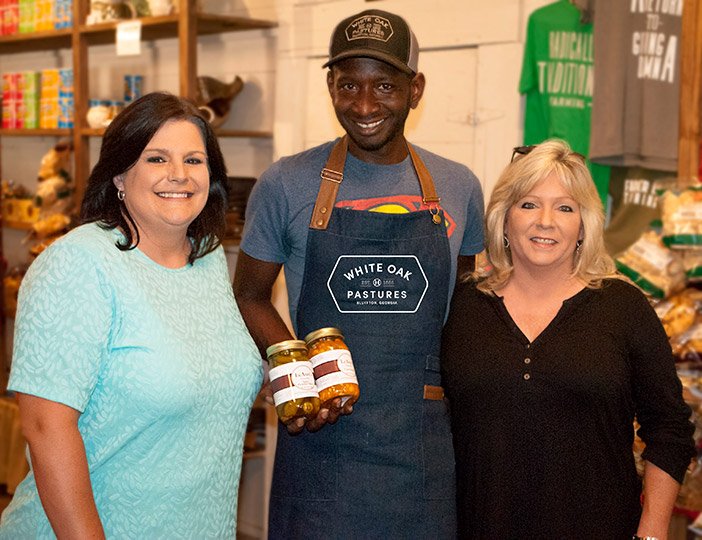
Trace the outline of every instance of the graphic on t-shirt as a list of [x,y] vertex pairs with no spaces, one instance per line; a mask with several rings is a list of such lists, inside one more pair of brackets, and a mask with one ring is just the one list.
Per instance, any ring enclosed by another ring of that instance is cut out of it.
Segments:
[[[389,214],[401,214],[423,210],[429,210],[428,206],[423,204],[421,196],[417,195],[395,195],[393,196],[379,197],[364,199],[337,201],[335,207],[361,211],[370,211]],[[450,238],[456,228],[455,221],[446,210],[442,208],[444,212],[445,224],[447,231],[447,236]]]
[[[666,24],[661,15],[681,17],[682,13],[683,0],[655,0],[631,0],[630,10],[631,14],[646,14],[646,30],[632,32],[631,53],[638,58],[637,78],[655,80],[672,84],[675,82],[675,76],[677,61],[677,50],[678,36],[665,34]],[[667,25],[673,32],[673,28]]]
[[624,191],[622,199],[622,204],[629,204],[646,207],[654,209],[658,207],[658,198],[657,191],[661,184],[644,178],[640,179],[627,178],[624,183]]
[[552,107],[566,107],[583,109],[591,106],[591,101],[594,81],[593,76],[593,37],[591,32],[561,31],[550,31],[548,35],[549,45],[549,59],[537,61],[539,93],[549,95],[549,102]]
[[419,308],[428,288],[428,281],[418,258],[414,255],[342,255],[337,260],[326,284],[339,313],[415,313]]

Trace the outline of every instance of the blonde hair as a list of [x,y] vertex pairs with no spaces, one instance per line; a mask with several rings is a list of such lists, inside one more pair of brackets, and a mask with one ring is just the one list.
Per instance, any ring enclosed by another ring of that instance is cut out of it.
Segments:
[[540,182],[553,173],[559,178],[564,188],[579,206],[583,236],[581,246],[574,254],[573,276],[582,279],[589,288],[599,288],[604,278],[615,277],[615,264],[605,250],[603,238],[604,220],[604,210],[591,175],[582,156],[573,152],[566,142],[558,139],[550,139],[536,146],[526,155],[518,156],[505,168],[493,190],[486,210],[485,221],[487,258],[492,268],[485,274],[477,277],[482,278],[477,288],[486,292],[500,289],[508,282],[513,270],[511,255],[504,243],[506,217],[510,208],[533,189]]

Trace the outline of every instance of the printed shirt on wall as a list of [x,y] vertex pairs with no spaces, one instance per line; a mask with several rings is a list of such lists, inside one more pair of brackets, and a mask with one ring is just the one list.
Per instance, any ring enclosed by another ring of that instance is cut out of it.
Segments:
[[663,171],[673,172],[677,170],[678,135],[679,125],[680,60],[683,0],[598,0],[595,5],[594,45],[598,76],[594,85],[591,140],[591,158],[599,163],[623,166],[636,166]]
[[[533,12],[528,21],[527,35],[519,91],[526,96],[526,104],[524,130],[524,144],[537,144],[549,138],[559,138],[567,141],[574,151],[589,156],[591,111],[594,79],[593,24],[581,24],[581,11],[567,0],[559,0]],[[607,202],[609,167],[588,163],[603,204]]]

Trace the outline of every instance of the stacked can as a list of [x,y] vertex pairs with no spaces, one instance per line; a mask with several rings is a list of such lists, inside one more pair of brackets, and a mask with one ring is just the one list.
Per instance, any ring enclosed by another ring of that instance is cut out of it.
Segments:
[[142,96],[143,88],[143,75],[124,75],[124,102],[128,104]]

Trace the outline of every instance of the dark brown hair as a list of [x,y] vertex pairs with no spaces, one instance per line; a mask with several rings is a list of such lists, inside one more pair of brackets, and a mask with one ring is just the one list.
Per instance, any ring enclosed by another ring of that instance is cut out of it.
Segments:
[[[225,230],[225,215],[227,204],[227,175],[225,163],[216,137],[210,125],[192,101],[165,92],[153,92],[145,95],[132,103],[116,116],[105,131],[98,161],[89,177],[81,209],[81,223],[97,222],[103,228],[110,229],[118,227],[126,236],[125,240],[116,244],[120,250],[134,249],[139,244],[139,234],[132,218],[123,202],[118,199],[114,178],[126,172],[136,163],[144,149],[159,129],[169,120],[187,120],[197,126],[201,131],[205,145],[210,181],[208,199],[202,211],[190,225],[187,232],[193,246],[189,259],[190,263],[216,249]],[[132,229],[136,234],[136,238],[132,238]]]

